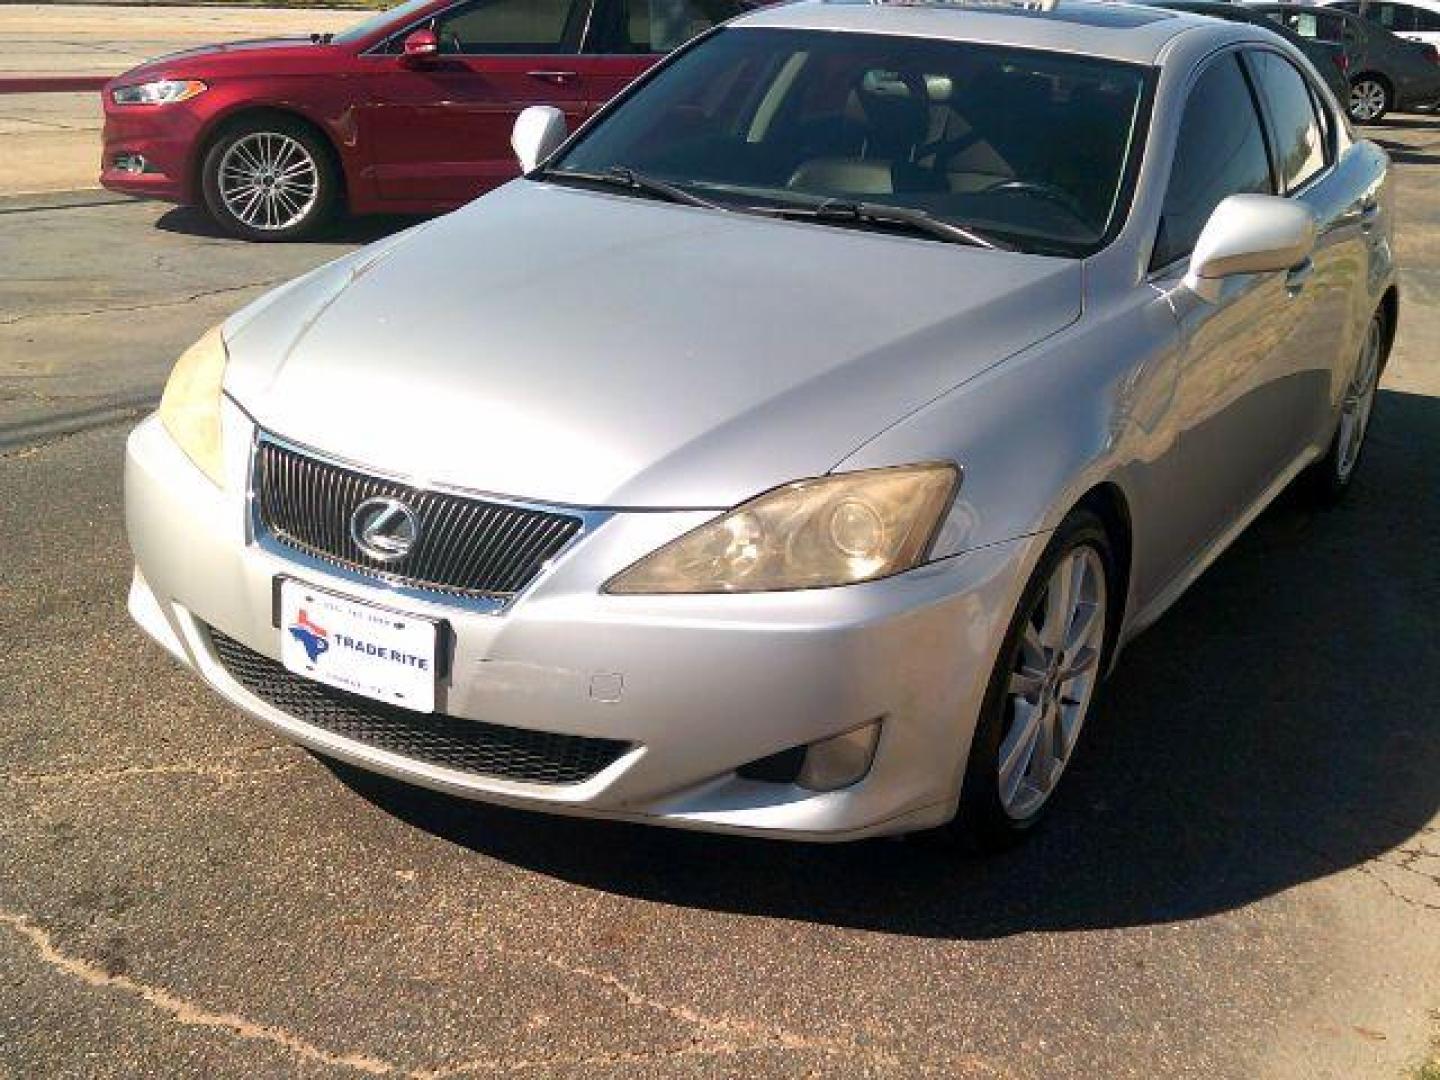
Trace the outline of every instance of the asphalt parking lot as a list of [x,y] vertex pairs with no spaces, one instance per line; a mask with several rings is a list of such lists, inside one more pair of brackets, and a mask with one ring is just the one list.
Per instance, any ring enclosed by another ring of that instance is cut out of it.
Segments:
[[1059,815],[1029,846],[997,859],[967,862],[921,841],[806,848],[548,818],[467,804],[354,773],[285,744],[221,704],[133,629],[123,609],[129,570],[120,503],[120,454],[128,426],[153,403],[172,358],[207,327],[266,288],[406,222],[353,223],[314,243],[262,248],[220,238],[193,212],[87,193],[0,198],[0,803],[0,1076],[936,1075],[990,1077],[1399,1077],[1419,1064],[1440,1021],[1440,636],[1437,631],[1440,464],[1440,121],[1402,118],[1376,132],[1400,163],[1403,319],[1362,475],[1348,505],[1319,515],[1282,500],[1125,659],[1074,767]]

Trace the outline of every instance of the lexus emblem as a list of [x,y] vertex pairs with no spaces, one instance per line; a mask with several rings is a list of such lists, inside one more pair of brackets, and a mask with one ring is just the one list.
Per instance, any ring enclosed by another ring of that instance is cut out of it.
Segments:
[[402,501],[389,497],[374,497],[359,503],[350,517],[350,537],[364,554],[377,561],[386,562],[397,560],[410,553],[420,537],[420,523],[414,511]]

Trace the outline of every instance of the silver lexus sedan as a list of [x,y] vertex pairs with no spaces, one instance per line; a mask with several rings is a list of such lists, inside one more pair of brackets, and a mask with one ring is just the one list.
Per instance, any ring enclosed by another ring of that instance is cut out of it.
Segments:
[[127,525],[136,561],[129,610],[149,634],[232,704],[317,753],[446,792],[515,806],[700,829],[830,841],[954,824],[982,846],[1010,843],[1041,820],[1078,745],[1100,681],[1125,643],[1158,617],[1261,510],[1292,482],[1322,501],[1340,497],[1354,477],[1398,315],[1387,157],[1353,132],[1305,57],[1264,29],[1142,7],[1066,0],[1049,11],[996,4],[803,1],[750,13],[683,48],[571,136],[557,111],[532,107],[518,119],[513,142],[527,174],[457,212],[353,253],[270,293],[208,333],[177,362],[159,409],[128,440]]

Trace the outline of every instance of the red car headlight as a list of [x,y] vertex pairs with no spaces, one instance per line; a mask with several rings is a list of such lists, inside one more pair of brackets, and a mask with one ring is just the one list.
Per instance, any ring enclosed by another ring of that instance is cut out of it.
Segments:
[[176,103],[191,99],[207,89],[207,84],[198,80],[158,80],[114,89],[111,95],[114,102],[119,105],[159,105]]

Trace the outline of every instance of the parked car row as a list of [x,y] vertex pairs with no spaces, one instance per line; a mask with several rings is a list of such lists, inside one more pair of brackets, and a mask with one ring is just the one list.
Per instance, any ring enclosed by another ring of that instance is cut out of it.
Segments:
[[1374,4],[1367,8],[1365,17],[1355,13],[1347,1],[1333,5],[1316,7],[1264,2],[1248,5],[1266,14],[1301,37],[1341,53],[1350,86],[1348,113],[1355,122],[1374,123],[1393,110],[1412,111],[1440,106],[1440,45],[1411,39],[1390,32],[1374,15],[1385,5]]
[[[136,561],[129,608],[146,632],[229,702],[314,751],[451,794],[562,813],[776,837],[837,840],[956,825],[988,848],[1015,843],[1048,814],[1084,736],[1100,684],[1126,642],[1163,614],[1266,506],[1293,484],[1322,504],[1342,498],[1355,478],[1401,307],[1393,258],[1393,185],[1385,152],[1353,131],[1303,51],[1266,28],[1149,7],[1075,0],[1050,11],[1024,5],[804,0],[747,13],[681,47],[573,135],[590,105],[526,107],[510,134],[525,175],[454,213],[352,253],[259,299],[203,336],[176,364],[157,414],[138,425],[126,447],[127,526]],[[352,44],[398,79],[414,73],[404,48],[461,58],[467,33],[429,12]],[[366,116],[334,124],[362,138]],[[498,180],[496,164],[465,183]]]
[[[753,5],[752,0],[410,0],[338,34],[233,43],[163,57],[117,77],[104,90],[105,123],[101,182],[112,190],[203,206],[227,232],[253,240],[290,240],[313,231],[342,207],[352,213],[445,211],[517,175],[508,144],[511,125],[522,108],[541,103],[560,107],[572,127],[587,118],[664,53]],[[1358,0],[1343,0],[1328,9],[1275,2],[1241,5],[1215,0],[1153,0],[1156,6],[1267,26],[1303,51],[1355,121],[1374,122],[1390,111],[1440,105],[1440,54],[1434,45],[1403,40],[1385,27],[1425,36],[1440,0],[1369,4],[1362,19]]]

